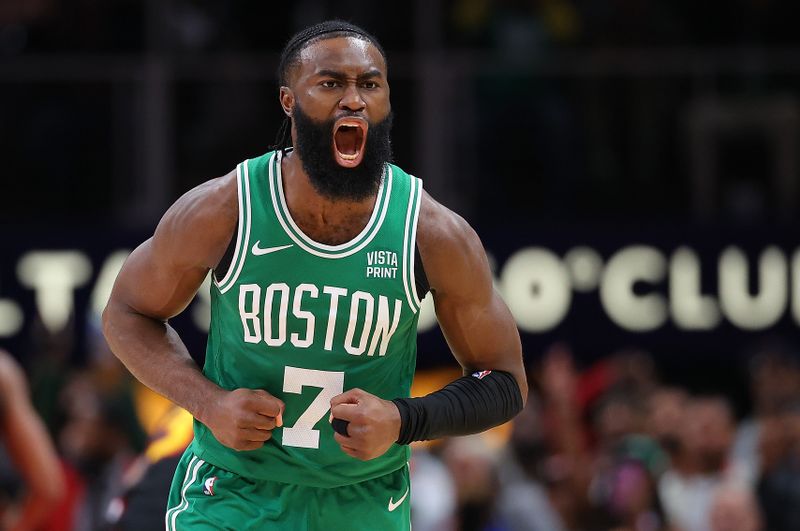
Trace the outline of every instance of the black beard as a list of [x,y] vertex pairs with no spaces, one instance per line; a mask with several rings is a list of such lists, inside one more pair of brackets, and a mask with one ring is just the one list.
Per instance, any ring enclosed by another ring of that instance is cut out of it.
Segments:
[[315,190],[323,196],[331,199],[361,201],[373,195],[382,181],[385,164],[392,160],[392,153],[390,135],[393,116],[391,112],[382,122],[370,123],[361,163],[356,168],[346,168],[339,165],[333,156],[333,133],[334,119],[321,122],[314,121],[295,104],[293,115],[293,121],[297,135],[295,148]]

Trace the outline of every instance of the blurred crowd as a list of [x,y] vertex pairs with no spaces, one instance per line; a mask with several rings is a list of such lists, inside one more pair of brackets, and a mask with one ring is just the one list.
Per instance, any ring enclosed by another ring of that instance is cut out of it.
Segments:
[[[0,529],[19,531],[97,531],[162,529],[170,483],[179,457],[192,438],[192,419],[190,415],[138,383],[110,352],[96,328],[91,334],[88,358],[82,367],[71,361],[68,336],[41,334],[40,353],[26,361],[28,377],[10,354],[0,351],[0,385],[3,450],[0,454]],[[13,389],[5,384],[5,373],[16,374],[19,382]],[[16,416],[8,416],[11,401],[24,411]]]
[[[783,531],[800,529],[800,358],[781,345],[766,346],[750,357],[748,368],[750,403],[738,416],[728,396],[687,392],[681,385],[661,383],[653,358],[641,351],[621,351],[579,370],[567,344],[555,344],[529,367],[531,391],[524,411],[510,424],[484,434],[415,445],[411,463],[413,528],[417,531]],[[62,366],[56,349],[30,368],[36,413],[28,401],[24,373],[9,354],[0,355],[0,384],[3,394],[3,455],[0,473],[2,520],[8,530],[108,531],[159,528],[162,524],[167,494],[178,457],[191,439],[191,416],[140,386],[105,348],[99,346],[84,370]],[[10,414],[11,399],[22,413]],[[719,381],[733,376],[730,371],[718,374]]]
[[[392,101],[400,113],[395,144],[398,160],[414,166],[420,121],[416,109],[433,84],[453,88],[447,145],[458,184],[478,205],[469,220],[511,226],[515,216],[531,227],[538,218],[571,220],[611,213],[641,222],[664,211],[681,220],[689,208],[688,163],[682,163],[683,114],[699,93],[763,103],[800,87],[797,67],[773,72],[756,58],[747,75],[681,74],[632,76],[624,83],[614,71],[575,68],[573,74],[541,74],[535,69],[553,56],[569,62],[571,51],[621,50],[795,49],[800,3],[787,0],[739,0],[723,5],[685,0],[444,0],[440,3],[300,0],[286,5],[278,22],[274,4],[259,1],[5,0],[0,3],[0,57],[12,67],[53,54],[113,55],[124,66],[132,59],[161,54],[191,67],[193,54],[238,53],[276,57],[292,30],[327,17],[347,18],[375,32],[398,66]],[[416,446],[412,463],[413,530],[795,531],[800,529],[800,355],[785,347],[769,346],[749,357],[749,400],[717,393],[717,382],[740,377],[738,365],[722,366],[704,388],[695,377],[663,379],[652,356],[627,350],[584,367],[566,344],[557,344],[544,353],[528,352],[531,391],[525,411],[504,431]],[[97,330],[90,332],[89,351],[76,363],[73,337],[52,337],[34,328],[30,337],[43,338],[27,352],[0,355],[0,527],[14,530],[107,531],[159,529],[176,460],[191,438],[191,417],[136,383],[107,349]],[[97,75],[88,59],[84,70],[38,79],[38,72],[19,84],[8,69],[0,92],[0,149],[7,174],[31,176],[8,183],[12,192],[0,195],[0,223],[54,222],[66,228],[83,214],[93,228],[118,218],[144,148],[135,142],[140,107],[139,85]],[[174,92],[175,193],[182,192],[248,153],[264,152],[280,118],[273,83],[176,77]],[[775,167],[758,138],[726,146],[721,179],[751,181],[746,197],[768,197],[765,168]],[[474,73],[457,73],[458,61],[442,61],[437,83],[417,72],[408,57],[430,51],[469,51],[509,69]],[[436,29],[427,33],[416,11],[428,6]],[[774,211],[764,199],[762,212]],[[503,158],[482,155],[502,151]]]
[[[414,454],[414,530],[548,531],[571,530],[594,531],[786,531],[800,529],[800,373],[798,359],[782,348],[768,348],[752,357],[749,367],[751,410],[739,420],[727,396],[691,393],[677,385],[664,385],[658,380],[652,358],[641,352],[621,352],[578,372],[567,345],[558,344],[550,349],[530,374],[534,384],[524,412],[515,419],[508,443],[494,446],[484,435],[452,440]],[[733,376],[720,367],[719,380]]]

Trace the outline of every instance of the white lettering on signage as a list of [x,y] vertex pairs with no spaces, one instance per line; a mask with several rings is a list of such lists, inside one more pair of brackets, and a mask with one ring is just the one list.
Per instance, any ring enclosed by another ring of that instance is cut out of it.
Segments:
[[[768,245],[755,256],[734,245],[726,248],[712,262],[689,246],[680,246],[670,253],[651,246],[637,245],[623,247],[603,258],[600,253],[585,244],[569,250],[562,256],[542,247],[521,248],[497,267],[497,285],[522,331],[538,333],[554,329],[565,320],[573,306],[573,293],[589,294],[596,289],[603,311],[616,326],[632,332],[649,332],[671,323],[682,331],[711,331],[726,322],[739,329],[753,331],[768,329],[787,316],[800,325],[800,248],[789,251]],[[323,348],[329,351],[338,348],[355,353],[381,356],[399,321],[401,302],[361,295],[340,287],[303,284],[291,288],[285,284],[265,286],[246,284],[239,287],[239,309],[245,342],[284,345],[287,341],[298,348],[310,348],[318,328]],[[19,283],[32,290],[36,311],[48,331],[55,333],[66,327],[74,310],[75,291],[88,283],[93,273],[88,256],[79,250],[37,250],[24,253],[15,266]],[[108,298],[112,283],[128,251],[116,251],[105,258],[93,283],[88,311],[97,319]],[[0,337],[11,337],[23,330],[25,317],[18,302],[0,296]],[[369,277],[391,276],[397,261],[396,252],[375,250],[365,259]],[[208,331],[210,300],[207,278],[192,310],[197,328]],[[435,326],[432,296],[425,297],[420,313],[419,329],[422,333]],[[336,317],[340,311],[370,319],[337,331]],[[313,314],[309,309],[310,302],[324,299],[328,315]],[[274,312],[277,320],[263,320]],[[294,323],[289,332],[287,318]]]

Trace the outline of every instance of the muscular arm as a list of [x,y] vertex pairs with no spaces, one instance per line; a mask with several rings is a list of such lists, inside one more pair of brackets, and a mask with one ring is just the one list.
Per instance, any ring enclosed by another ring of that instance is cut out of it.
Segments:
[[523,403],[527,396],[527,387],[519,334],[514,320],[506,305],[494,289],[488,261],[478,236],[465,220],[424,194],[421,208],[417,244],[433,296],[438,321],[450,348],[466,374],[481,370],[493,370],[504,371],[513,375],[522,394]]
[[103,316],[104,334],[112,350],[138,380],[185,409],[210,428],[222,443],[237,449],[252,449],[262,445],[265,438],[254,432],[237,433],[239,427],[230,425],[238,420],[237,413],[243,413],[247,430],[255,429],[268,430],[275,426],[274,419],[266,422],[255,413],[276,415],[264,401],[266,392],[241,392],[232,397],[204,376],[174,329],[166,321],[181,312],[191,301],[210,269],[218,263],[232,238],[238,215],[237,185],[235,173],[202,184],[184,195],[166,212],[152,237],[134,250],[119,273]]
[[186,409],[203,422],[209,397],[218,394],[219,388],[203,376],[176,332],[166,321],[179,313],[190,303],[208,272],[220,259],[232,236],[237,216],[235,175],[229,175],[202,185],[184,195],[165,213],[153,236],[133,251],[120,272],[103,315],[104,334],[112,350],[136,378],[149,387]]
[[465,221],[428,197],[424,195],[418,234],[418,246],[430,285],[439,322],[453,354],[462,366],[465,376],[424,397],[411,399],[401,398],[393,400],[400,414],[399,444],[451,435],[464,435],[479,432],[509,420],[522,410],[527,394],[527,388],[519,337],[513,318],[502,300],[494,290],[486,257],[477,235]]
[[383,454],[394,442],[405,443],[451,435],[462,435],[479,432],[509,420],[521,410],[527,397],[527,386],[518,331],[509,310],[494,290],[486,257],[477,235],[464,220],[424,194],[418,227],[417,244],[433,296],[440,325],[451,349],[466,375],[479,371],[493,371],[482,378],[464,377],[425,397],[386,401],[358,389],[349,390],[331,400],[335,439],[346,453],[360,459],[371,459]]

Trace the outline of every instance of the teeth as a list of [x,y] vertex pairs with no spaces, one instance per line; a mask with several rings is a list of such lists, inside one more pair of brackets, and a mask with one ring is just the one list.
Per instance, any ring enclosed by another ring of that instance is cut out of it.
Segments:
[[[351,121],[340,122],[337,128],[339,130],[349,130],[351,129],[361,131],[362,129],[362,124],[359,122],[351,120]],[[353,161],[357,160],[360,155],[360,150],[358,150],[353,154],[349,154],[343,153],[336,149],[337,153],[341,160],[346,161]]]
[[338,126],[338,128],[347,128],[358,129],[359,127],[359,125],[351,123],[343,123]]

